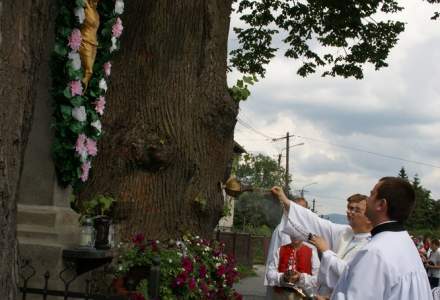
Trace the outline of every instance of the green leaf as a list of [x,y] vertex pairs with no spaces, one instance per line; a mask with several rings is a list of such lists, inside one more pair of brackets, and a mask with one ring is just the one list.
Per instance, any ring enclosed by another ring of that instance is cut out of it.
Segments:
[[83,103],[84,102],[82,97],[78,96],[75,97],[70,100],[71,104],[75,107],[78,107],[82,105]]
[[64,57],[67,56],[68,50],[67,52],[67,48],[63,45],[59,43],[56,43],[54,47],[54,52],[60,56]]
[[63,93],[64,97],[68,98],[68,99],[72,98],[72,96],[71,91],[69,86],[68,86],[64,89]]
[[75,3],[77,7],[84,7],[85,5],[85,1],[83,0],[76,0]]
[[72,107],[65,105],[61,105],[60,108],[62,114],[64,119],[67,120],[71,118],[72,114]]
[[69,127],[71,131],[77,134],[82,133],[84,128],[84,124],[83,124],[79,122],[73,122]]

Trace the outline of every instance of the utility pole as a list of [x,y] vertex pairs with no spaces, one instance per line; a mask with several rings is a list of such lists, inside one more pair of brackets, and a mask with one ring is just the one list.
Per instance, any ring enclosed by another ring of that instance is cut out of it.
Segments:
[[[305,144],[304,143],[300,143],[290,146],[290,137],[292,137],[295,135],[289,135],[289,132],[287,132],[285,137],[275,138],[271,140],[274,141],[278,141],[284,139],[286,139],[286,154],[285,181],[285,190],[286,194],[288,194],[290,190],[289,183],[289,158],[290,148],[297,146],[301,146]],[[281,161],[281,153],[278,158],[278,165],[280,165]]]
[[290,145],[289,132],[287,132],[286,137],[286,166],[285,183],[285,190],[287,195],[289,195],[289,151]]
[[281,165],[281,161],[282,155],[281,152],[278,156],[278,167],[282,166]]
[[312,201],[312,207],[311,211],[314,212],[315,212],[315,204],[316,200],[314,198]]

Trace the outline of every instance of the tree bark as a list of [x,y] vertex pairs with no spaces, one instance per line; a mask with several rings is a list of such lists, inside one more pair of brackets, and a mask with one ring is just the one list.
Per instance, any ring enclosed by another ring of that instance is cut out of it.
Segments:
[[104,136],[99,145],[99,153],[92,166],[91,178],[79,195],[82,200],[101,194],[114,196],[129,216],[123,227],[124,235],[141,231],[147,233],[148,238],[164,238],[175,237],[187,231],[209,236],[219,220],[223,209],[223,198],[218,182],[225,182],[228,162],[232,159],[233,133],[239,106],[228,95],[226,78],[227,62],[227,44],[232,0],[196,0],[174,1],[131,0],[126,2],[126,11],[124,15],[124,34],[121,41],[121,51],[113,65],[112,76],[103,123]]
[[7,0],[0,2],[0,97],[1,101],[0,118],[0,267],[0,294],[3,299],[15,299],[17,291],[17,252],[16,229],[16,203],[25,148],[32,121],[33,101],[37,79],[35,71],[40,62],[42,50],[46,45],[44,37],[47,32],[50,13],[51,1],[47,0]]

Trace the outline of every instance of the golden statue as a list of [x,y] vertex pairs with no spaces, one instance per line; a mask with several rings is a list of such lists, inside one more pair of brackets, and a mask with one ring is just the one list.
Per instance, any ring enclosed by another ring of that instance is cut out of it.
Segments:
[[92,76],[93,72],[93,67],[96,56],[98,43],[97,36],[97,32],[100,24],[100,20],[98,12],[97,7],[99,0],[86,0],[84,9],[85,13],[85,18],[81,28],[82,42],[79,51],[84,71],[84,76],[82,82],[84,85],[84,91],[86,90],[88,83]]

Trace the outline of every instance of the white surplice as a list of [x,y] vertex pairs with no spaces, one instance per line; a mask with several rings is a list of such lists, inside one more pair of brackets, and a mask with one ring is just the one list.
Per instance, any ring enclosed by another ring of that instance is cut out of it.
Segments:
[[264,286],[276,286],[277,284],[270,278],[268,278],[268,274],[271,270],[275,264],[277,266],[279,264],[274,262],[280,247],[291,243],[291,239],[289,235],[286,234],[281,231],[282,227],[280,223],[275,229],[272,234],[269,247],[266,261],[266,265],[264,281]]
[[336,286],[332,295],[332,300],[355,300],[359,299],[366,300],[432,300],[432,295],[427,275],[417,250],[414,244],[406,231],[383,231],[373,236],[370,242],[359,251],[349,263]]
[[[342,237],[336,253],[330,250],[324,251],[322,255],[321,261],[321,265],[319,270],[318,281],[320,285],[324,285],[332,290],[336,287],[337,282],[344,271],[349,261],[353,258],[354,254],[362,248],[369,242],[371,235],[370,233],[361,233],[357,234],[350,234],[352,238],[349,242],[347,242],[348,238]],[[349,235],[349,230],[345,234]]]
[[288,216],[283,216],[282,223],[282,231],[296,239],[307,240],[309,232],[310,233],[320,236],[326,240],[329,244],[331,251],[324,251],[322,259],[317,282],[309,281],[308,284],[319,286],[318,293],[324,296],[330,296],[332,290],[335,286],[344,270],[346,265],[353,257],[358,250],[368,243],[370,237],[370,233],[355,234],[349,225],[336,224],[321,218],[311,211],[300,206],[292,202],[289,207]]
[[291,239],[289,235],[286,234],[281,231],[282,227],[280,223],[275,229],[272,234],[268,251],[266,262],[265,274],[264,279],[264,284],[267,288],[266,289],[266,300],[272,300],[273,296],[273,286],[278,285],[273,280],[269,278],[268,273],[272,271],[274,265],[279,263],[274,263],[276,253],[277,253],[279,248],[284,245],[291,243]]

